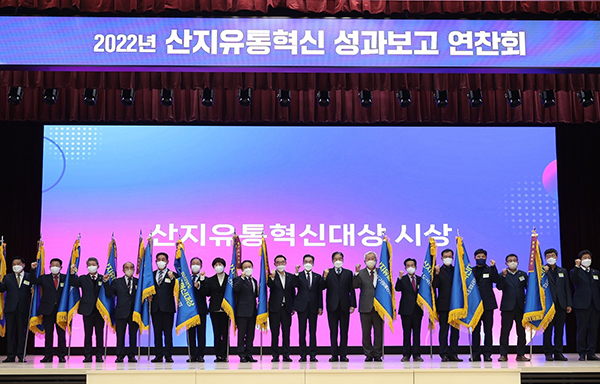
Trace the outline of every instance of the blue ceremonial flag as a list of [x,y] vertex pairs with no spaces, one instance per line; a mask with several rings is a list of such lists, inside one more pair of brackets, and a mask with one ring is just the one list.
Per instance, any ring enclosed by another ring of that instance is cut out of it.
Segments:
[[467,253],[464,246],[462,237],[457,237],[457,256],[455,264],[451,294],[450,309],[448,323],[459,330],[461,325],[471,330],[477,325],[483,312],[483,305],[478,286],[469,261]]
[[435,270],[436,260],[437,246],[433,238],[429,238],[429,245],[427,249],[423,265],[421,280],[419,287],[417,299],[417,303],[423,310],[427,309],[428,313],[430,327],[433,329],[435,323],[438,319],[438,316],[436,308],[434,289],[432,285],[433,271]]
[[265,239],[263,235],[260,251],[260,257],[261,261],[260,268],[258,301],[258,308],[256,322],[257,327],[262,331],[266,331],[268,326],[268,308],[267,287],[267,283],[270,273],[268,261],[267,248]]
[[[114,296],[107,296],[103,284],[100,289],[96,306],[101,315],[106,321],[113,331],[116,331],[116,323],[114,318],[115,302]],[[116,277],[116,265],[117,253],[116,242],[114,238],[112,238],[109,244],[108,253],[108,259],[105,274],[109,276],[108,282],[111,283]]]
[[524,327],[536,330],[544,330],[553,319],[555,313],[555,309],[550,289],[546,272],[542,265],[540,249],[539,248],[538,235],[534,229],[531,239],[529,265],[528,284],[523,318],[522,323]]
[[57,314],[57,323],[61,328],[70,333],[71,333],[71,326],[72,320],[79,306],[80,296],[79,288],[71,286],[70,279],[71,274],[70,269],[71,265],[75,265],[76,270],[78,268],[80,259],[80,238],[78,238],[73,245],[68,271],[66,275],[65,284],[61,297]]
[[[4,281],[3,280],[6,274],[6,243],[4,243],[3,236],[0,242],[0,281]],[[5,291],[0,294],[0,337],[5,337],[6,326],[6,320],[4,314]]]
[[377,282],[374,297],[374,307],[376,311],[389,326],[393,333],[393,322],[396,318],[396,313],[395,290],[393,289],[392,262],[392,249],[387,237],[388,236],[384,236],[382,246],[379,264],[379,270],[377,276]]
[[177,243],[176,257],[174,262],[175,268],[180,277],[176,279],[175,286],[175,296],[178,306],[176,320],[176,332],[178,336],[181,329],[189,329],[200,324],[201,321],[195,299],[194,291],[194,287],[185,255],[185,248],[183,243],[180,239]]
[[233,244],[232,261],[231,261],[227,284],[225,288],[223,300],[221,305],[222,309],[226,312],[232,323],[234,331],[235,333],[235,298],[233,288],[233,282],[235,277],[237,277],[237,270],[238,260],[241,259],[241,243],[239,238],[235,233],[233,236]]
[[[29,320],[29,328],[34,334],[42,336],[45,332],[43,322],[43,316],[38,313],[39,302],[40,302],[42,291],[40,285],[34,285],[33,288],[34,290],[31,307],[31,316]],[[38,267],[36,269],[36,277],[38,278],[44,274],[45,256],[45,250],[44,245],[42,240],[40,239],[38,243],[38,250],[36,258],[36,262],[38,263]]]
[[138,286],[134,303],[133,320],[139,325],[140,331],[149,330],[150,325],[148,297],[156,293],[152,268],[152,238],[149,236],[147,243],[141,262]]

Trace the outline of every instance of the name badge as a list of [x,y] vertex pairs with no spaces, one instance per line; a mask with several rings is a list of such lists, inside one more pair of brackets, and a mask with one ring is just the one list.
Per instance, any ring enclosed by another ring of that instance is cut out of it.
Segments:
[[98,281],[98,286],[102,286],[102,281]]
[[29,286],[30,284],[30,282],[26,280],[25,281],[24,279],[23,284]]
[[558,277],[564,277],[564,274],[561,272],[562,273],[558,273]]
[[525,279],[525,277],[524,276],[520,276],[519,279],[519,281],[524,281]]
[[595,280],[599,280],[599,276],[597,275],[593,275],[593,279]]
[[64,282],[61,282],[60,285],[60,287],[64,287]]
[[167,278],[165,278],[164,281],[166,283],[171,283],[171,279]]
[[135,289],[139,288],[137,287],[139,286],[135,285]]
[[482,277],[483,278],[489,278],[489,274],[485,273],[487,274],[483,274]]
[[420,285],[418,285],[416,286],[417,290],[419,289]]

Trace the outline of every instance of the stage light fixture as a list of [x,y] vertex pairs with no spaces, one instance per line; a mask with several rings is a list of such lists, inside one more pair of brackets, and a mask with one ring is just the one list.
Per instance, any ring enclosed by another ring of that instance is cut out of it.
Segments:
[[399,90],[396,95],[398,99],[399,103],[401,107],[406,108],[410,106],[412,102],[411,98],[411,94],[410,90],[402,89],[404,90]]
[[85,88],[83,94],[83,101],[85,105],[90,106],[90,107],[95,105],[97,101],[98,94],[98,90],[94,88]]
[[445,90],[435,90],[434,95],[434,97],[436,104],[439,108],[443,108],[448,106],[448,92]]
[[587,107],[592,106],[594,102],[593,91],[589,90],[582,90],[577,93],[577,95],[583,107]]
[[518,89],[510,89],[506,92],[505,96],[511,108],[515,108],[521,105],[521,91]]
[[122,89],[121,92],[121,102],[124,106],[129,107],[133,105],[134,103],[135,94],[135,90],[132,88],[128,89]]
[[279,103],[281,107],[289,107],[291,104],[291,93],[289,90],[285,90],[279,89],[277,94],[277,98]]
[[318,91],[316,95],[316,98],[318,102],[318,106],[325,107],[329,106],[330,102],[330,91]]
[[173,105],[174,95],[174,90],[170,89],[163,88],[160,95],[160,101],[163,106],[168,107],[169,107]]
[[480,89],[477,89],[473,90],[469,90],[467,96],[471,105],[473,108],[477,108],[481,106],[483,104],[482,93]]
[[8,102],[14,105],[19,105],[21,102],[23,98],[23,90],[21,86],[12,86],[9,88],[8,97]]
[[238,96],[239,104],[243,107],[247,107],[251,104],[251,100],[252,94],[251,88],[247,88],[243,89],[241,87],[238,91]]
[[59,91],[57,88],[48,88],[50,89],[45,89],[43,93],[43,101],[48,104],[52,105],[56,104]]
[[202,98],[201,102],[205,107],[209,107],[213,106],[214,102],[214,90],[213,90],[209,88],[204,88],[202,92]]
[[553,106],[555,106],[555,95],[554,90],[545,90],[540,93],[540,95],[541,101],[544,108],[549,108]]
[[371,107],[373,103],[372,96],[372,92],[368,90],[362,90],[358,93],[358,97],[360,101],[361,106],[365,108]]

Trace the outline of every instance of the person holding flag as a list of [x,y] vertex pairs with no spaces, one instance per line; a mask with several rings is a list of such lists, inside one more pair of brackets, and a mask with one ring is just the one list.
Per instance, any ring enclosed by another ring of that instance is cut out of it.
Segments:
[[[453,265],[454,253],[451,249],[444,249],[441,254],[443,266],[434,266],[435,273],[432,282],[432,286],[437,290],[437,294],[435,298],[435,303],[440,325],[439,336],[439,352],[443,362],[459,362],[464,361],[457,356],[459,336],[459,329],[451,326],[449,322],[449,315],[451,303],[454,273],[455,269]],[[448,333],[450,333],[450,340],[448,343]]]
[[235,295],[235,309],[236,323],[238,331],[238,339],[237,348],[240,362],[258,362],[253,358],[252,353],[256,322],[258,289],[258,282],[252,277],[253,271],[253,264],[249,259],[241,262],[242,268],[242,275],[234,278],[233,287]]
[[29,273],[24,272],[23,268],[25,264],[25,260],[20,257],[16,257],[11,260],[12,273],[6,275],[0,282],[0,292],[6,292],[4,307],[4,314],[6,321],[7,357],[3,362],[14,362],[18,358],[19,362],[26,362],[24,357],[25,349],[25,340],[29,322],[29,314],[31,295],[31,285]]
[[[72,277],[73,269],[76,272],[79,265],[81,248],[80,245],[80,237],[79,235],[73,246],[69,265],[71,273],[66,274],[63,292],[62,291],[57,314],[57,324],[64,330],[68,332],[71,338],[71,327],[73,318],[79,307],[80,301],[80,290],[72,285],[73,278]],[[69,348],[68,352],[70,356],[70,337],[69,340]]]
[[[402,292],[398,313],[401,315],[403,332],[403,355],[402,362],[406,362],[410,361],[411,353],[414,362],[424,362],[420,355],[420,335],[423,313],[423,309],[417,304],[417,300],[422,279],[421,277],[415,274],[417,263],[415,259],[407,258],[404,262],[407,274],[403,276],[403,272],[401,270],[395,285],[395,291]],[[412,335],[412,343],[411,340],[411,333]]]
[[100,286],[100,290],[98,294],[98,298],[96,306],[105,323],[105,327],[107,325],[114,331],[116,331],[114,314],[115,308],[115,300],[114,295],[108,294],[106,291],[106,282],[111,283],[116,277],[116,269],[117,253],[116,242],[113,236],[109,244],[107,265],[102,279],[104,283]]
[[[36,260],[42,267],[34,271],[32,267],[30,274],[31,281],[34,286],[32,287],[33,291],[32,303],[31,304],[28,329],[36,335],[41,336],[46,332],[43,323],[43,316],[39,312],[39,306],[42,292],[39,286],[33,282],[34,278],[38,278],[44,274],[45,250],[42,239],[38,240],[38,250]],[[27,336],[26,338],[26,344],[27,342]]]
[[209,312],[213,330],[215,354],[216,355],[215,362],[228,362],[229,327],[227,314],[222,307],[224,300],[225,289],[228,281],[228,276],[224,271],[226,263],[223,258],[217,257],[212,262],[212,266],[216,274],[209,278],[200,277],[200,288],[203,295],[210,297],[208,310]]
[[[433,279],[436,268],[436,261],[437,245],[434,238],[429,238],[429,245],[427,249],[423,266],[421,279],[416,300],[418,305],[423,311],[427,309],[429,318],[430,340],[430,348],[432,348],[432,332],[435,326],[435,322],[438,321],[438,316],[435,299],[435,290],[433,284]],[[447,334],[446,336],[446,344],[447,342]],[[446,322],[446,328],[448,325]]]
[[[152,268],[152,237],[147,238],[147,246],[143,247],[143,242],[139,242],[138,255],[138,263],[137,270],[139,274],[139,278],[134,297],[132,320],[138,325],[140,332],[145,331],[149,331],[150,325],[149,302],[149,298],[156,293],[156,290]],[[150,344],[150,340],[148,340],[148,349]],[[132,328],[130,326],[130,333]]]
[[202,292],[200,283],[205,277],[205,271],[201,272],[202,266],[202,260],[198,257],[193,257],[190,261],[191,277],[194,287],[194,296],[197,308],[200,318],[200,324],[187,330],[188,344],[190,348],[190,353],[189,362],[204,362],[204,357],[206,345],[206,322],[208,311],[208,307],[206,301],[206,297]]

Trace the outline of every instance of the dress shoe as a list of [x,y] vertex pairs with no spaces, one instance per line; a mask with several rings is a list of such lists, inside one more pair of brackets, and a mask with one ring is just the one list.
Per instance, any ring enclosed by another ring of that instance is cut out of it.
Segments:
[[410,357],[404,356],[401,360],[401,362],[408,362],[410,361]]
[[92,361],[92,357],[86,357],[85,359],[84,357],[83,363],[91,363]]
[[315,357],[310,357],[310,362],[318,362],[318,359]]
[[63,357],[59,357],[58,359],[59,363],[66,363],[66,359],[63,355]]
[[580,355],[578,360],[581,361],[585,361],[586,359],[585,360],[585,355]]
[[15,358],[8,358],[8,357],[1,362],[6,363],[13,363],[15,362]]
[[283,362],[292,362],[293,360],[288,356],[284,357],[282,359]]
[[418,356],[414,356],[413,359],[414,362],[422,362],[425,361],[421,358],[423,357]]
[[374,360],[373,357],[367,356],[366,355],[365,360],[366,362],[370,362]]
[[548,361],[554,361],[554,359],[552,355],[550,354],[546,354],[545,356],[545,360]]
[[[481,361],[481,357],[477,356],[478,357],[472,356],[474,357],[470,357],[469,360],[471,362],[479,362]],[[453,361],[452,359],[451,361]]]
[[279,362],[279,357],[272,357],[271,362]]
[[340,358],[340,362],[349,362],[349,358],[348,360],[347,356],[341,356]]
[[373,358],[373,361],[376,362],[382,362],[383,360],[381,356],[377,356]]
[[498,359],[499,362],[504,362],[508,361],[508,360],[507,356],[503,355],[501,355]]
[[492,356],[485,356],[483,359],[484,362],[491,362],[493,361],[491,357]]
[[132,363],[136,363],[138,362],[136,358],[134,357],[128,357],[128,362]]
[[339,360],[337,356],[331,356],[333,357],[329,358],[329,362],[338,362]]
[[196,359],[194,358],[190,358],[186,359],[186,361],[187,363],[196,362]]
[[600,360],[600,357],[599,357],[594,354],[589,354],[591,355],[587,355],[587,360],[590,361],[596,361]]
[[118,357],[115,361],[115,363],[120,363],[124,362],[124,358],[122,357]]
[[442,362],[446,362],[450,361],[448,357],[447,356],[443,356],[441,359]]
[[171,356],[167,356],[166,358],[165,356],[165,362],[169,363],[173,363],[174,361],[172,357]]
[[307,362],[306,357],[299,357],[301,358],[297,361],[302,362],[306,362],[306,360]]
[[246,363],[249,361],[244,357],[240,357],[240,363]]
[[53,358],[51,356],[47,356],[40,360],[41,363],[45,363],[52,362],[53,360]]
[[150,361],[154,363],[159,363],[163,362],[163,358],[162,357],[158,357],[158,356],[154,358]]
[[246,356],[246,359],[247,361],[253,363],[258,361],[251,356]]
[[205,360],[203,356],[201,356],[197,358],[197,361],[203,363],[205,362]]
[[224,357],[221,359],[222,360],[220,361],[225,363],[229,361],[228,358],[229,357]]
[[95,361],[98,363],[102,363],[104,362],[103,357],[97,357]]
[[222,358],[217,356],[214,361],[215,363],[224,361],[222,359]]
[[531,359],[523,355],[520,355],[516,357],[516,361],[521,362],[529,362],[530,360]]
[[568,360],[563,354],[559,353],[558,353],[554,355],[554,360],[559,361],[568,361]]
[[464,359],[460,359],[457,355],[453,355],[448,358],[449,361],[454,362],[462,362],[463,360]]

